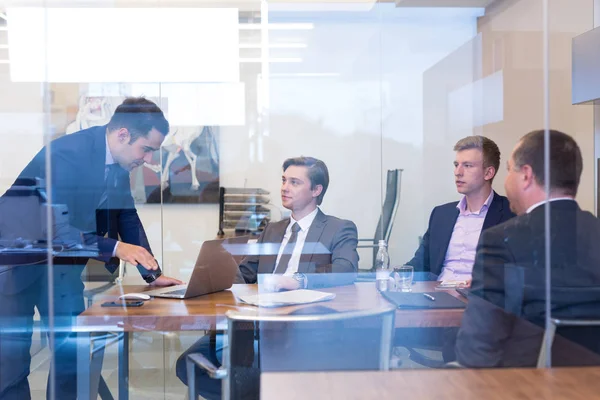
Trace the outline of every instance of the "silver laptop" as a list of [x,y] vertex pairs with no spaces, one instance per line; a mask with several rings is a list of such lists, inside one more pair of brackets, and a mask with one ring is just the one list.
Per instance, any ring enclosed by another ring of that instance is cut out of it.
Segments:
[[[181,299],[185,299],[221,291],[231,287],[238,272],[238,264],[232,255],[224,248],[223,243],[233,241],[230,239],[218,240],[205,241],[202,245],[194,268],[189,283],[185,285],[172,286],[145,292],[144,293],[154,297]],[[248,239],[234,238],[234,242],[240,242]]]

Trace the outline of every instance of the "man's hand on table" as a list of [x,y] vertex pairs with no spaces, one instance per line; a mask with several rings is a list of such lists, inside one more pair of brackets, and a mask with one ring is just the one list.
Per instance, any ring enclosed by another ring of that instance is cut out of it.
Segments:
[[272,292],[276,292],[284,290],[295,290],[300,289],[300,284],[297,280],[290,276],[280,275],[267,275],[262,283],[262,287],[267,291]]

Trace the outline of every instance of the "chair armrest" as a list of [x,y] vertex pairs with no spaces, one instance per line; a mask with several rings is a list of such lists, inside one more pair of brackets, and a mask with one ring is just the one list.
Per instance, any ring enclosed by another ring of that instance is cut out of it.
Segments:
[[365,238],[361,239],[357,239],[359,242],[364,241],[374,242],[373,241],[375,240],[372,238]]
[[84,289],[83,293],[84,297],[92,297],[109,289],[116,285],[115,284],[115,283],[111,281],[101,286],[94,288],[88,289]]
[[409,358],[412,361],[428,368],[435,368],[433,369],[445,368],[445,365],[443,361],[434,359],[426,356],[422,354],[415,349],[410,346],[405,346],[410,353]]
[[187,365],[188,373],[192,372],[192,377],[193,375],[194,366],[197,366],[204,370],[210,378],[217,379],[224,379],[227,375],[226,369],[222,367],[218,368],[210,361],[203,355],[199,353],[193,353],[188,355],[186,361]]
[[465,367],[458,362],[456,361],[451,361],[453,362],[446,363],[443,368],[448,369],[464,369]]
[[358,245],[357,248],[376,248],[379,246],[377,245]]

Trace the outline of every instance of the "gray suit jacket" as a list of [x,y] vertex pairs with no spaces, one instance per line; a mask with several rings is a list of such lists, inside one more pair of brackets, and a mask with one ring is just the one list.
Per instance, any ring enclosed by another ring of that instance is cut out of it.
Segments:
[[[326,215],[319,210],[309,229],[299,263],[298,272],[308,275],[308,288],[316,288],[352,284],[355,280],[358,269],[357,236],[357,228],[353,222]],[[268,224],[258,240],[259,244],[273,244],[274,251],[269,251],[247,256],[240,265],[240,270],[244,283],[257,283],[258,274],[272,274],[275,268],[278,251],[290,221],[290,218]]]

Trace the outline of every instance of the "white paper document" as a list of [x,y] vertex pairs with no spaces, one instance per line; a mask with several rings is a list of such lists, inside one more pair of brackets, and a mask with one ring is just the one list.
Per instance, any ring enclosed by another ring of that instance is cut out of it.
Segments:
[[237,297],[245,303],[261,307],[279,307],[303,304],[307,304],[331,300],[331,299],[335,298],[335,294],[311,290],[302,289],[298,290],[274,293],[261,293],[253,295],[241,295]]

